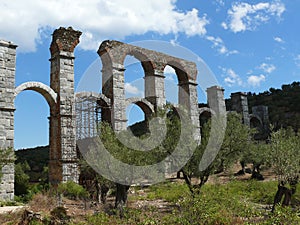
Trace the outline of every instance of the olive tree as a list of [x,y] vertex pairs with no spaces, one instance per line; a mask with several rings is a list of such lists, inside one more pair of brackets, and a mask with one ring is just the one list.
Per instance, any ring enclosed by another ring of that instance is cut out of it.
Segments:
[[271,136],[271,141],[269,150],[268,155],[268,161],[277,177],[278,185],[278,189],[274,199],[273,211],[276,204],[280,203],[283,197],[284,197],[282,204],[286,206],[290,204],[292,196],[296,191],[296,186],[299,181],[300,171],[300,159],[299,155],[300,147],[300,142],[299,133],[297,134],[290,128],[286,129],[280,129],[277,131],[272,131]]
[[[104,176],[105,178],[114,182],[116,189],[115,208],[119,209],[122,215],[123,209],[127,201],[127,192],[131,184],[140,185],[156,183],[165,179],[166,168],[165,159],[169,158],[171,162],[170,168],[176,168],[178,161],[181,161],[183,157],[189,158],[191,154],[187,154],[194,146],[193,138],[191,126],[187,123],[182,123],[173,108],[170,107],[163,110],[158,110],[156,117],[159,120],[154,120],[154,123],[149,122],[150,132],[147,129],[143,131],[145,127],[140,124],[141,128],[136,128],[138,135],[132,135],[130,128],[116,133],[108,123],[102,122],[100,125],[100,136],[92,139],[86,139],[78,143],[81,152],[83,156],[92,168],[97,172]],[[180,141],[183,135],[185,141]],[[160,118],[164,121],[162,126],[161,122]]]
[[[251,134],[250,128],[242,123],[242,120],[240,115],[236,113],[230,113],[227,117],[227,123],[226,127],[223,123],[219,123],[220,126],[215,129],[217,130],[211,130],[211,121],[209,121],[203,126],[202,131],[201,145],[198,146],[192,158],[191,159],[182,170],[186,184],[188,185],[189,189],[193,195],[199,193],[202,186],[207,182],[210,175],[214,173],[219,172],[229,167],[240,158],[241,154],[248,146],[250,142]],[[212,132],[219,132],[223,129],[225,129],[225,133],[223,141],[218,153],[212,163],[205,169],[201,171],[199,169],[199,164],[202,158]],[[199,179],[199,183],[192,183],[192,178],[196,178]]]

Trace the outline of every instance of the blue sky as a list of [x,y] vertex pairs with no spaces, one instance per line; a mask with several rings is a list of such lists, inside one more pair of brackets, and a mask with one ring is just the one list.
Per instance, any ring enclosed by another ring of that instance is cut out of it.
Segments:
[[[0,39],[12,41],[18,45],[17,52],[16,85],[29,81],[39,81],[49,85],[49,45],[51,41],[51,33],[60,26],[70,26],[83,32],[80,43],[75,53],[75,83],[77,88],[82,88],[80,80],[87,76],[90,72],[98,75],[101,66],[96,52],[101,42],[106,39],[119,40],[128,43],[146,42],[146,40],[163,41],[173,46],[181,46],[203,60],[203,65],[210,75],[214,75],[220,85],[225,88],[225,97],[229,97],[230,93],[238,91],[262,92],[272,87],[279,88],[284,84],[300,80],[300,46],[299,42],[300,0],[248,0],[242,1],[208,0],[113,0],[109,1],[101,0],[82,1],[78,0],[42,1],[31,0],[23,1],[19,0],[9,1],[0,0]],[[30,147],[48,144],[48,124],[49,108],[43,97],[33,91],[26,91],[19,94],[15,101],[16,108],[15,119],[15,149]],[[129,63],[126,73],[131,73],[135,75],[125,77],[127,94],[142,95],[141,84],[142,78],[140,64],[136,63]],[[165,72],[168,79],[173,82],[172,71],[169,67]],[[205,102],[203,93],[199,95],[199,102]],[[205,74],[198,74],[200,80],[206,80]]]

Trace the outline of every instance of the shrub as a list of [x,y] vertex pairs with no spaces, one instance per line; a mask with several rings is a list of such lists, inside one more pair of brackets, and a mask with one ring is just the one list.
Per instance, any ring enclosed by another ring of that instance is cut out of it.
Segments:
[[72,181],[69,181],[65,183],[60,183],[58,186],[57,190],[58,194],[62,194],[66,197],[72,199],[83,199],[87,197],[88,196],[88,192],[80,185]]

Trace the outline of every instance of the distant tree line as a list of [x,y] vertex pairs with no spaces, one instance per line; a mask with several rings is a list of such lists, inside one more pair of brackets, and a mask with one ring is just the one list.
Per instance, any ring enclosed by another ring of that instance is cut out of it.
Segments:
[[258,94],[249,92],[247,92],[249,109],[251,113],[252,106],[263,105],[268,106],[270,123],[274,126],[274,129],[279,130],[277,129],[291,127],[296,131],[298,131],[300,127],[300,82],[294,82],[291,84],[286,84],[281,86],[281,89],[270,88],[269,90]]

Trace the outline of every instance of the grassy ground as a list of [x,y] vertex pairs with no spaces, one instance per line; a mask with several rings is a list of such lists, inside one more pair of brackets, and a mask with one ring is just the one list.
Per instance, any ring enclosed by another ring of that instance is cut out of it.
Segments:
[[[273,181],[262,182],[256,181],[231,181],[225,184],[221,184],[216,182],[207,184],[204,186],[200,195],[192,199],[188,190],[185,184],[178,180],[174,180],[144,188],[136,187],[130,189],[128,205],[123,218],[116,216],[112,208],[112,200],[110,198],[106,206],[91,207],[85,202],[71,201],[64,198],[64,203],[68,209],[67,213],[70,217],[68,224],[157,224],[262,224],[300,224],[300,190],[293,196],[293,206],[289,208],[283,208],[278,206],[275,213],[270,213],[273,199],[277,189],[277,183]],[[34,222],[30,224],[47,224],[53,214],[48,213],[58,204],[55,198],[39,194],[30,204],[30,209],[34,211],[40,211],[42,216],[46,218],[43,223],[39,222]],[[17,224],[22,213],[18,213],[14,215],[9,214],[5,215],[0,215],[0,224]]]

